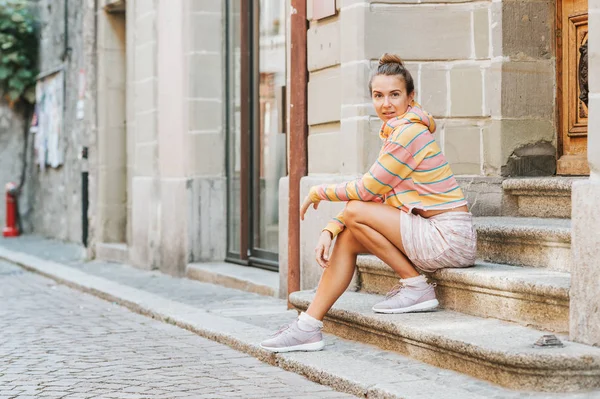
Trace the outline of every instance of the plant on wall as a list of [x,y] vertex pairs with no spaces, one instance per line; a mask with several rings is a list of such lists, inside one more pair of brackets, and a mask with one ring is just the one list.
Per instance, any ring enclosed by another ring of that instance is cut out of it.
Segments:
[[35,84],[38,71],[38,25],[31,0],[0,0],[0,92],[12,105],[21,101],[32,105],[35,101]]

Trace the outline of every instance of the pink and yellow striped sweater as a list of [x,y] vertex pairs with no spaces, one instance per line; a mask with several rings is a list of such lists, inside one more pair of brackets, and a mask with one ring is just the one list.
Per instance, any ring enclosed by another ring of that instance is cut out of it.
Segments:
[[[467,204],[463,193],[454,176],[446,159],[432,134],[437,127],[431,115],[422,109],[418,103],[413,101],[405,114],[394,118],[384,123],[380,132],[380,136],[384,142],[378,158],[366,174],[356,180],[338,184],[312,186],[309,195],[313,203],[321,200],[332,201],[346,201],[355,200],[385,203],[410,213],[414,207],[425,210],[438,209],[450,209]],[[342,231],[344,226],[343,211],[323,229],[330,231],[334,237]]]

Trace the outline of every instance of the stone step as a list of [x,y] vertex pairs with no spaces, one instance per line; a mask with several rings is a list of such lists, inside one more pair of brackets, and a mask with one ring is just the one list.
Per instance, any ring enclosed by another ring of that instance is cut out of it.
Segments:
[[551,270],[570,272],[572,263],[571,250],[571,225],[569,219],[512,217],[478,217],[474,219],[478,234],[478,258],[485,261],[496,263],[547,268]]
[[538,178],[510,178],[503,181],[502,186],[505,195],[505,213],[514,216],[553,218],[570,218],[571,214],[571,187],[573,182],[583,178],[579,177],[542,177]]
[[[475,267],[456,269],[443,269],[429,276],[430,280],[437,284],[436,290],[437,296],[443,308],[481,317],[491,317],[554,332],[569,332],[569,296],[570,274],[541,269],[484,263],[477,263]],[[393,270],[377,257],[370,255],[360,255],[357,261],[360,288],[361,292],[385,295],[398,281],[399,277]]]
[[257,268],[229,263],[221,262],[215,262],[211,263],[191,263],[186,266],[186,277],[191,279],[235,289],[267,296],[277,296],[279,289],[279,275],[275,272]]
[[[545,391],[571,391],[584,390],[600,386],[600,348],[567,341],[565,337],[559,336],[565,347],[540,348],[532,346],[546,333],[539,330],[493,319],[486,319],[446,310],[421,313],[386,315],[372,313],[371,307],[383,297],[365,293],[345,292],[325,317],[325,330],[344,338],[376,345],[387,350],[392,350],[435,366],[450,369],[514,389]],[[299,310],[305,311],[315,295],[314,290],[292,293],[289,300]]]

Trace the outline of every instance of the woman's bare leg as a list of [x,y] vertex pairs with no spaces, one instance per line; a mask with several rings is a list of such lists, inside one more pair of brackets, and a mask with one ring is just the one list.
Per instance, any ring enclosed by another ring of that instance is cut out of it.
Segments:
[[314,298],[306,312],[311,316],[322,321],[325,315],[335,302],[343,293],[349,285],[353,276],[356,265],[356,259],[358,254],[365,253],[369,251],[355,238],[352,232],[347,229],[339,234],[329,261],[329,266],[325,268],[323,273]]
[[419,276],[419,272],[414,267],[412,263],[405,255],[401,235],[400,220],[402,211],[385,204],[370,202],[350,201],[344,212],[346,226],[353,234],[355,238],[371,253],[377,256],[396,271],[401,278],[409,278]]

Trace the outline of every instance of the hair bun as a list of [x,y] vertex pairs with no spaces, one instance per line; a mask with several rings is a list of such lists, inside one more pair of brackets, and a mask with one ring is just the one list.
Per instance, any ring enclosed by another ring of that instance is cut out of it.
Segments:
[[380,57],[379,62],[379,66],[383,66],[382,65],[395,63],[401,65],[399,66],[404,66],[403,62],[399,56],[394,54],[385,53]]

